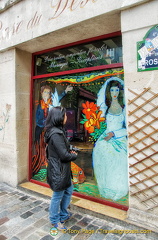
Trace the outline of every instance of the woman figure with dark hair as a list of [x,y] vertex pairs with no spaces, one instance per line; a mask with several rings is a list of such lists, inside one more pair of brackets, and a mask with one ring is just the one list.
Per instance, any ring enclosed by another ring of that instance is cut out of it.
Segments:
[[70,146],[68,141],[65,135],[64,129],[64,125],[67,120],[66,109],[62,107],[55,107],[50,109],[46,122],[45,142],[48,144],[47,153],[48,162],[47,175],[47,181],[51,188],[54,192],[51,201],[49,211],[50,221],[54,227],[60,230],[65,229],[63,223],[70,218],[70,214],[67,209],[70,203],[71,198],[73,190],[73,187],[71,177],[71,161],[74,161],[77,157],[77,153],[74,151],[70,151]]
[[127,151],[127,136],[125,118],[125,106],[123,100],[123,86],[124,84],[122,80],[116,77],[112,77],[106,81],[100,90],[98,94],[97,105],[100,106],[100,110],[102,110],[102,116],[106,117],[107,128],[103,133],[98,139],[93,150],[93,157],[94,171],[98,186],[99,190],[101,196],[107,199],[111,199],[116,201],[127,195],[128,191],[128,174]]

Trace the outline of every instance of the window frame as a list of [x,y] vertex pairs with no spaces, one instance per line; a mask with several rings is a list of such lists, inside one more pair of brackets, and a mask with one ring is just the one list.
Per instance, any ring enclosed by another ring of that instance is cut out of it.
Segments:
[[[32,125],[33,107],[33,97],[34,87],[33,89],[34,84],[34,80],[44,78],[72,74],[84,72],[100,70],[105,69],[119,68],[123,68],[123,63],[114,63],[106,65],[97,66],[71,70],[59,72],[42,74],[43,75],[35,75],[35,70],[34,66],[35,62],[34,63],[35,56],[40,54],[58,50],[65,48],[76,46],[85,43],[92,43],[93,41],[111,38],[119,36],[121,36],[121,31],[117,31],[112,33],[90,38],[84,40],[78,41],[64,45],[59,46],[51,48],[36,52],[32,54],[32,69],[31,74],[30,95],[30,120],[29,141],[29,174],[28,172],[29,180],[30,182],[49,188],[49,185],[46,183],[40,182],[36,180],[32,179],[32,170],[31,166],[32,154],[32,147],[33,141],[32,137],[33,129]],[[120,209],[127,211],[128,210],[128,206],[126,206],[119,204],[111,202],[94,197],[85,195],[81,193],[75,192],[73,192],[73,196],[75,196],[92,201],[117,208]]]

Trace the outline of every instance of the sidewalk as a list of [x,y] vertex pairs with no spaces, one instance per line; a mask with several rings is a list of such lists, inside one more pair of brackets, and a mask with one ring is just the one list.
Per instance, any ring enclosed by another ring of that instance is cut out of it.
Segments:
[[50,198],[47,199],[32,192],[27,192],[21,189],[11,187],[4,183],[0,183],[0,228],[0,240],[10,239],[11,240],[26,240],[51,240],[55,239],[60,240],[70,240],[68,239],[77,240],[105,240],[144,240],[148,239],[150,240],[154,240],[158,239],[158,233],[147,231],[146,230],[134,225],[125,223],[121,220],[117,221],[113,218],[108,217],[103,219],[95,216],[89,212],[89,214],[83,213],[79,208],[75,208],[71,207],[71,211],[73,215],[72,219],[65,224],[68,230],[65,232],[58,232],[53,229],[50,234],[51,225],[48,218],[48,210]]

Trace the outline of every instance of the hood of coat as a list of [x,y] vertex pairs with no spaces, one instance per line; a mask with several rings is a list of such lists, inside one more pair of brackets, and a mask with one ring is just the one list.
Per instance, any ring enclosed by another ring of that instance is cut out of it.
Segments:
[[49,140],[54,133],[61,133],[62,135],[63,131],[62,128],[52,127],[54,128],[50,128],[52,129],[46,131],[44,137],[45,144],[46,143],[50,142],[49,141]]

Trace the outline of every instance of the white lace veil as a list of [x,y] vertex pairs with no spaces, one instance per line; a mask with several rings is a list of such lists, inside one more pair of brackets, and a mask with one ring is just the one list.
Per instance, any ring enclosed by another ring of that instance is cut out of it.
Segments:
[[102,112],[101,116],[105,116],[106,111],[108,107],[107,106],[105,103],[106,95],[105,97],[106,92],[106,88],[109,82],[113,81],[117,81],[120,82],[121,85],[124,86],[124,81],[117,77],[112,77],[108,79],[102,86],[97,95],[97,105],[100,106],[100,109]]

